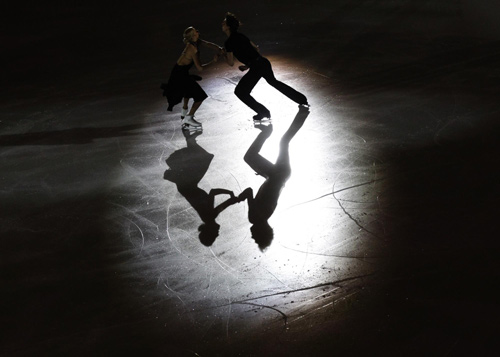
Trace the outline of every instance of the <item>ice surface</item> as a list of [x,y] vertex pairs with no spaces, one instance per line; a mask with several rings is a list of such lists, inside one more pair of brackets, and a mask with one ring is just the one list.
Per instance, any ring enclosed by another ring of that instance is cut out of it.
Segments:
[[[499,312],[493,287],[498,274],[495,205],[498,194],[497,143],[499,35],[484,4],[472,11],[468,1],[397,1],[376,2],[286,1],[238,5],[225,1],[213,4],[197,1],[151,2],[140,7],[127,3],[98,9],[65,5],[55,9],[38,4],[27,12],[13,11],[12,32],[6,35],[5,81],[0,102],[0,233],[4,293],[2,321],[8,328],[0,343],[1,355],[105,354],[182,355],[280,355],[315,356],[335,352],[353,355],[375,351],[390,355],[487,354],[494,339]],[[181,33],[189,25],[198,26],[206,39],[223,44],[220,22],[228,9],[242,17],[243,29],[272,63],[276,77],[305,94],[312,108],[285,149],[281,140],[299,114],[299,107],[261,80],[252,94],[272,111],[272,132],[258,153],[273,166],[283,153],[288,153],[291,175],[276,184],[259,208],[278,202],[268,221],[274,235],[265,249],[260,249],[252,234],[248,200],[232,200],[250,187],[255,196],[265,181],[243,158],[261,132],[252,121],[253,113],[232,93],[243,73],[220,62],[203,72],[201,84],[209,96],[196,113],[204,131],[189,133],[181,129],[180,105],[169,113],[160,88],[182,48]]]

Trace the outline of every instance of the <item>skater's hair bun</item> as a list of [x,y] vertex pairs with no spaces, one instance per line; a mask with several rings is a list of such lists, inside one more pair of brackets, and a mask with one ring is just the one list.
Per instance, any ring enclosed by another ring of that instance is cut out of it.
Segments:
[[232,32],[236,32],[241,24],[242,24],[237,18],[235,15],[229,12],[227,12],[225,18],[226,24],[230,29]]
[[192,42],[192,41],[195,31],[194,27],[190,26],[184,31],[183,36],[183,42],[187,44],[187,43]]

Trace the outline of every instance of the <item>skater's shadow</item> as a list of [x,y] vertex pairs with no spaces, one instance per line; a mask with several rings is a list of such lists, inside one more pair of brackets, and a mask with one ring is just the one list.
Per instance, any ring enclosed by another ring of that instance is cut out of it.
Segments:
[[[203,222],[198,228],[200,242],[206,246],[211,246],[219,234],[220,225],[215,220],[218,215],[225,209],[231,205],[238,202],[232,191],[224,189],[213,189],[208,193],[198,187],[198,184],[206,173],[212,161],[214,155],[209,153],[196,143],[196,137],[201,134],[201,131],[192,133],[187,130],[182,130],[186,139],[187,147],[177,150],[167,158],[166,162],[169,167],[164,174],[164,179],[175,183],[179,192],[197,212]],[[214,197],[219,194],[228,194],[229,198],[214,208]]]
[[266,179],[254,197],[252,188],[245,189],[237,198],[241,201],[247,199],[248,203],[248,217],[249,221],[252,225],[250,229],[253,238],[261,250],[265,250],[272,242],[274,235],[273,228],[269,225],[268,220],[272,215],[276,209],[279,197],[285,184],[291,176],[291,171],[289,151],[289,145],[291,140],[302,126],[309,114],[309,110],[305,107],[301,107],[298,112],[292,123],[281,139],[280,144],[278,157],[274,165],[258,153],[272,132],[272,125],[264,126],[257,126],[261,131],[248,150],[244,157],[245,162],[258,174],[262,176]]

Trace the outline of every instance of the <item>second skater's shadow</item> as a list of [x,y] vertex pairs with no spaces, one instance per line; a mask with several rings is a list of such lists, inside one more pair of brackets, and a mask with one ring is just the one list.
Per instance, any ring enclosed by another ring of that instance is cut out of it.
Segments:
[[278,157],[274,164],[269,161],[260,155],[260,151],[266,141],[270,136],[272,132],[272,125],[264,126],[257,126],[261,131],[249,148],[244,157],[245,162],[258,174],[265,178],[265,180],[254,197],[252,188],[247,188],[238,196],[238,200],[248,200],[248,221],[252,224],[251,229],[252,237],[258,245],[261,250],[266,249],[272,242],[274,235],[273,230],[268,221],[276,209],[279,197],[283,188],[291,175],[291,171],[289,149],[290,142],[295,135],[302,126],[309,114],[309,110],[305,107],[301,107],[295,117],[291,125],[281,138]]
[[[169,167],[164,174],[164,179],[175,183],[179,192],[197,212],[203,222],[198,228],[200,242],[206,246],[211,246],[219,234],[220,225],[216,221],[216,217],[225,209],[231,205],[238,202],[232,191],[220,188],[212,189],[208,193],[197,186],[206,173],[215,155],[209,153],[196,142],[196,137],[200,135],[200,131],[192,133],[186,130],[182,130],[186,139],[187,147],[177,150],[167,158],[166,162]],[[229,198],[214,208],[214,200],[215,196],[221,194],[228,194]]]

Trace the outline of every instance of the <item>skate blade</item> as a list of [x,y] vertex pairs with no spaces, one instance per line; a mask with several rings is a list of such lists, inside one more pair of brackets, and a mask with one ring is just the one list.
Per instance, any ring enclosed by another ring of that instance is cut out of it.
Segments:
[[254,122],[265,122],[272,121],[272,119],[267,117],[265,117],[261,119],[253,119]]
[[268,120],[264,120],[254,121],[253,125],[255,129],[256,128],[263,127],[272,126],[272,122],[271,119],[266,119]]
[[185,124],[182,126],[182,130],[188,131],[190,132],[201,131],[203,130],[202,126],[197,127],[191,126],[187,124]]

